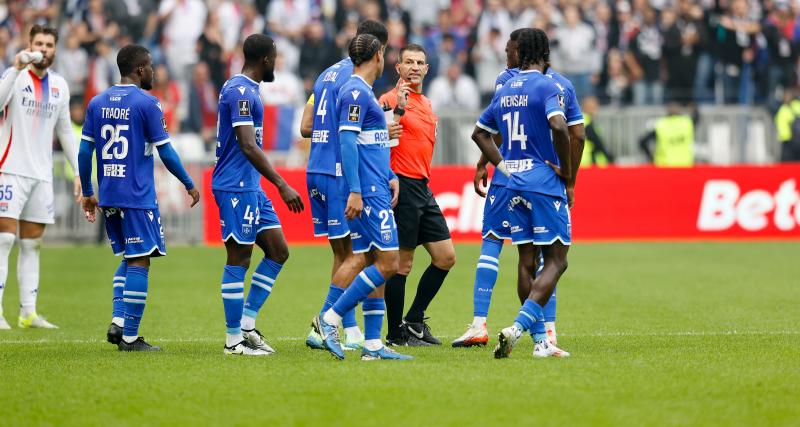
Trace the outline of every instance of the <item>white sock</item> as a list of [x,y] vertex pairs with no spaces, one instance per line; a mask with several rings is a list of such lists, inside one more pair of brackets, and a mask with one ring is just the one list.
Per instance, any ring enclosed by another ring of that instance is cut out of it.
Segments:
[[112,319],[112,323],[113,323],[119,327],[122,328],[124,327],[124,318],[120,317],[113,317]]
[[365,341],[364,345],[367,350],[374,351],[380,350],[384,345],[380,339],[371,339],[369,340],[365,340]]
[[551,331],[552,329],[553,334],[556,334],[556,329],[555,322],[544,322],[545,327],[546,331]]
[[227,347],[231,347],[243,341],[243,336],[240,331],[240,333],[236,334],[226,334],[226,345]]
[[348,340],[353,341],[360,341],[363,337],[363,335],[361,331],[358,326],[355,326],[351,327],[345,328],[345,334]]
[[243,316],[241,320],[241,329],[249,331],[254,330],[256,325],[256,319],[248,316]]
[[323,321],[328,324],[337,326],[341,325],[342,316],[339,316],[332,308],[325,312],[323,316]]
[[42,239],[37,237],[36,239],[20,239],[19,244],[19,252],[17,270],[17,274],[19,285],[21,316],[26,317],[36,312],[36,301],[38,293],[39,281],[39,255]]
[[138,339],[138,335],[136,336],[124,336],[124,334],[122,338],[126,343],[130,344],[137,340]]
[[483,317],[475,316],[472,323],[473,326],[482,328],[486,326],[487,317]]
[[15,234],[9,233],[0,233],[0,315],[2,312],[2,301],[8,273],[8,258],[16,237]]

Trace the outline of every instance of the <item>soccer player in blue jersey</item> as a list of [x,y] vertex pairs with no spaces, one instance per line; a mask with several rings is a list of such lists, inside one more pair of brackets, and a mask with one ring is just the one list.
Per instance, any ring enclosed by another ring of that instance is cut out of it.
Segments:
[[[136,45],[128,45],[121,49],[117,57],[122,83],[113,86],[92,99],[87,108],[79,154],[79,171],[83,192],[82,204],[86,218],[91,222],[95,222],[98,205],[105,216],[106,229],[114,254],[124,256],[114,276],[113,320],[107,334],[108,341],[118,345],[119,351],[155,351],[161,348],[148,344],[138,333],[147,295],[150,258],[166,255],[163,231],[156,198],[154,180],[153,146],[158,149],[159,155],[167,169],[182,182],[192,199],[191,207],[198,203],[200,195],[172,147],[159,101],[144,91],[152,88],[153,76],[152,59],[146,48]],[[92,188],[92,158],[95,148],[98,169],[99,201]]]
[[356,35],[349,45],[349,54],[354,66],[353,75],[340,89],[337,101],[337,119],[343,171],[349,191],[345,213],[351,233],[353,253],[370,253],[375,262],[361,271],[343,294],[325,313],[314,317],[313,325],[322,338],[324,347],[340,360],[345,357],[340,344],[338,328],[344,315],[362,301],[365,320],[365,339],[361,360],[406,360],[412,357],[399,354],[386,347],[381,340],[381,330],[385,309],[383,294],[385,281],[398,271],[399,253],[397,230],[392,209],[392,191],[388,183],[396,178],[390,168],[390,138],[383,110],[374,95],[371,85],[382,74],[384,66],[384,48],[376,37],[368,34]]
[[[533,329],[535,334],[534,356],[541,357],[555,356],[564,357],[570,355],[547,341],[542,308],[548,301],[559,278],[566,269],[568,247],[571,242],[571,228],[566,187],[571,174],[570,139],[564,111],[565,93],[551,78],[542,75],[549,53],[548,38],[542,30],[524,29],[518,34],[519,75],[509,80],[496,94],[491,104],[480,117],[473,134],[473,139],[487,158],[509,178],[505,188],[509,191],[509,231],[514,245],[540,246],[545,260],[541,273],[537,276],[513,326],[503,329],[499,335],[499,343],[494,353],[496,358],[507,357],[523,332]],[[490,135],[499,133],[503,136],[503,144],[509,145],[502,156]]]
[[[488,333],[486,322],[493,289],[498,276],[499,258],[504,239],[510,239],[507,204],[508,199],[505,187],[507,180],[503,174],[495,172],[487,193],[483,191],[488,175],[486,168],[487,159],[482,155],[477,165],[474,183],[475,191],[486,199],[484,207],[483,240],[481,252],[477,267],[473,293],[474,317],[466,332],[452,343],[453,347],[466,347],[487,345],[488,341]],[[565,93],[565,110],[570,139],[573,172],[571,182],[566,185],[569,195],[573,192],[584,141],[583,116],[573,87],[569,80],[556,73],[546,64],[545,75],[556,80]],[[518,277],[518,293],[521,303],[528,297],[535,270],[541,271],[543,264],[541,253],[536,246],[519,245]],[[512,32],[506,47],[508,68],[499,74],[496,81],[496,90],[500,89],[504,83],[519,74],[518,63],[517,40],[522,28]],[[556,289],[544,307],[546,333],[551,343],[557,344],[555,323],[556,315]],[[503,145],[499,134],[492,136],[501,153],[505,155],[508,144]]]
[[[324,314],[338,299],[347,287],[366,264],[365,255],[353,253],[349,227],[344,214],[348,195],[347,183],[343,176],[340,145],[337,102],[341,87],[349,81],[353,71],[353,61],[348,57],[331,66],[319,75],[313,89],[311,144],[307,169],[307,182],[315,237],[326,236],[333,252],[333,262],[331,280],[320,314]],[[349,350],[362,349],[364,338],[356,322],[355,309],[345,313],[342,322],[345,333],[344,349]],[[384,25],[376,21],[368,20],[358,25],[357,34],[369,34],[375,36],[383,47],[387,43],[388,33]],[[306,340],[306,345],[313,349],[324,349],[322,338],[312,328]],[[399,184],[393,180],[393,194],[396,195]]]
[[[259,81],[274,81],[274,68],[277,51],[274,41],[265,35],[255,34],[246,38],[243,47],[245,61],[241,73],[228,80],[221,89],[219,99],[216,163],[212,176],[212,190],[220,215],[220,223],[227,254],[222,280],[221,291],[227,329],[224,354],[259,356],[273,354],[274,350],[255,327],[257,314],[271,292],[278,275],[289,256],[288,247],[272,203],[260,186],[260,179],[262,175],[278,189],[280,196],[292,212],[299,213],[304,209],[300,195],[274,170],[262,148],[263,107],[259,95]],[[264,256],[253,273],[249,292],[245,301],[244,294],[245,275],[250,264],[254,242],[263,250]]]

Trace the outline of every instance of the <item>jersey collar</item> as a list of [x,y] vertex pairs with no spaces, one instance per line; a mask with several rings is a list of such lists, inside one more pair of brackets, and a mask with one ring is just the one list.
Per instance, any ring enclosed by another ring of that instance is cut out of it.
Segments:
[[520,70],[519,73],[521,74],[530,73],[534,72],[542,74],[540,73],[542,72],[536,69],[531,69],[529,70]]
[[245,75],[240,73],[235,76],[240,76],[248,80],[254,84],[254,85],[258,85],[260,84],[249,77]]
[[113,86],[122,87],[134,87],[137,85],[133,84],[124,84],[118,83],[120,84],[116,84]]
[[366,85],[371,89],[372,89],[372,85],[368,84],[360,75],[354,74],[351,76],[359,79]]

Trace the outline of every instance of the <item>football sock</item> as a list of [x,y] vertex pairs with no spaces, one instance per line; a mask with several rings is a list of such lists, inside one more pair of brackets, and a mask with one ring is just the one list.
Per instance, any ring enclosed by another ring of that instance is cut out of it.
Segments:
[[21,317],[26,317],[36,312],[36,302],[38,293],[39,279],[39,255],[42,238],[34,239],[20,239],[19,244],[19,253],[17,267],[17,274],[19,285]]
[[241,322],[244,304],[244,298],[243,294],[244,286],[244,280],[246,273],[246,268],[238,266],[225,265],[222,280],[221,291],[227,329],[226,336],[226,346],[230,347],[242,341],[241,326]]
[[348,287],[344,293],[324,316],[324,321],[329,324],[339,325],[343,315],[348,311],[354,308],[362,301],[373,291],[384,284],[385,280],[375,266],[371,265],[360,272],[352,284]]
[[449,271],[442,269],[430,264],[421,277],[415,297],[409,310],[405,317],[408,322],[422,322],[426,311],[429,305],[435,297],[442,285]]
[[397,274],[387,281],[384,295],[386,308],[387,324],[387,338],[394,339],[401,337],[401,327],[403,319],[405,290],[407,275]]
[[542,307],[534,301],[528,299],[522,306],[514,322],[515,326],[523,331],[528,331],[532,329],[535,323],[539,320],[543,321]]
[[556,322],[556,307],[557,303],[556,296],[556,288],[554,288],[550,298],[543,308],[543,312],[544,318],[546,322]]
[[360,336],[360,331],[358,328],[356,317],[356,309],[355,307],[344,314],[342,321],[342,325],[346,332],[349,328],[350,331],[357,330]]
[[330,284],[328,293],[326,297],[325,301],[320,312],[320,316],[323,316],[333,305],[345,291],[345,288],[340,288],[334,285],[335,284]]
[[126,282],[127,266],[127,261],[123,258],[114,274],[113,281],[112,317],[112,322],[118,326],[122,327],[124,324],[123,319],[125,308],[123,297],[124,286]]
[[[352,339],[360,340],[361,331],[358,327],[358,323],[356,320],[356,309],[354,308],[343,315],[342,320],[342,326],[344,326],[344,333]],[[322,309],[319,313],[320,316],[324,316],[326,311],[328,311],[344,292],[344,289],[337,286],[332,283],[328,289],[328,296],[324,298],[326,303],[322,304]]]
[[255,329],[256,323],[256,318],[261,307],[272,292],[272,288],[279,273],[283,265],[264,257],[257,267],[251,278],[251,286],[243,310],[243,316],[241,322],[241,328],[249,331]]
[[[376,341],[380,342],[381,331],[385,310],[385,303],[383,298],[366,298],[363,303],[362,308],[364,319],[365,344],[368,341]],[[380,348],[380,346],[377,348],[369,348],[369,350],[376,350]]]
[[0,233],[0,313],[2,313],[2,300],[7,278],[8,270],[8,258],[16,237],[15,234],[9,233]]
[[123,300],[125,309],[124,316],[123,338],[126,342],[131,343],[137,339],[139,327],[145,307],[148,285],[148,275],[149,271],[147,267],[132,266],[128,266],[126,270],[126,279],[123,294]]
[[477,265],[473,292],[474,318],[484,318],[481,324],[485,323],[489,308],[493,289],[497,280],[499,265],[499,258],[503,245],[503,240],[487,239],[483,239],[481,247],[481,253]]
[[545,332],[550,331],[552,331],[554,335],[555,333],[556,335],[556,329],[555,322],[544,321]]
[[487,321],[487,317],[475,316],[473,319],[472,325],[476,327],[485,327]]

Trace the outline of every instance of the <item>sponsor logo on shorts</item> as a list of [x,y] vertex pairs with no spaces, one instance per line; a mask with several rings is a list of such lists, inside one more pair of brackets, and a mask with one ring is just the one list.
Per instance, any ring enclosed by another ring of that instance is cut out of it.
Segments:
[[329,227],[330,226],[333,226],[340,225],[340,223],[338,219],[329,219],[327,223]]
[[491,204],[492,206],[494,202],[496,197],[493,195],[489,197],[490,206]]
[[231,203],[234,209],[238,205],[239,201],[239,199],[237,198],[232,198],[231,201]]
[[502,221],[502,226],[508,228],[510,225],[509,221]]
[[312,217],[312,223],[318,225],[322,224],[322,222],[319,218],[315,217]]
[[562,205],[561,201],[554,201],[553,203],[556,210],[557,211],[561,210],[560,209],[561,203]]
[[516,205],[520,204],[524,205],[528,210],[532,209],[532,207],[531,203],[524,199],[523,197],[519,196],[514,196],[510,201],[509,206],[509,210],[512,211]]
[[144,243],[144,241],[141,237],[135,236],[133,237],[129,237],[125,239],[125,243],[128,244],[139,244]]
[[548,233],[549,231],[546,227],[542,226],[538,226],[540,227],[534,227],[534,231],[533,229],[534,234]]
[[148,210],[147,215],[151,222],[152,222],[154,218],[154,214],[153,211],[149,211]]
[[220,220],[220,223],[221,227],[225,227],[225,222],[224,220]]
[[351,238],[351,240],[360,239],[362,237],[359,233],[355,232],[351,232],[350,236]]
[[364,208],[364,212],[365,212],[367,216],[369,216],[371,212],[371,207],[369,206],[365,206]]
[[514,226],[510,227],[510,232],[513,233],[517,233],[522,231],[522,228],[518,226]]

